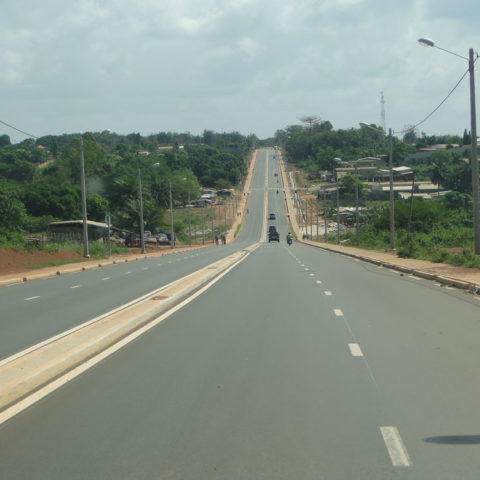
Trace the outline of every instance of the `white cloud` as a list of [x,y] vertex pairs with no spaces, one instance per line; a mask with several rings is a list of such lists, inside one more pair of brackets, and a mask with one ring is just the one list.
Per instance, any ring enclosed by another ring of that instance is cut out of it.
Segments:
[[[419,36],[430,36],[446,48],[466,55],[477,40],[477,29],[471,11],[474,0],[459,0],[453,9],[448,0],[298,0],[294,2],[283,0],[117,0],[113,2],[98,0],[50,0],[46,2],[5,0],[0,21],[0,82],[4,120],[40,134],[110,128],[120,132],[139,131],[149,133],[163,129],[201,132],[204,128],[233,129],[265,137],[308,114],[315,114],[333,122],[335,128],[356,128],[359,120],[380,121],[380,91],[385,91],[387,120],[395,129],[422,118],[440,102],[467,67],[461,60],[435,49],[421,49],[417,42]],[[462,85],[443,108],[421,128],[432,133],[458,133],[468,126],[468,85]]]

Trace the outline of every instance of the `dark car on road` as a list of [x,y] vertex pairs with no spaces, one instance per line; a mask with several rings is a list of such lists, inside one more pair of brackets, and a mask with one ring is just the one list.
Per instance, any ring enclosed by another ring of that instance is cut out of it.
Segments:
[[276,215],[274,213],[270,213],[268,219],[270,220],[274,220],[276,219]]
[[280,241],[280,237],[278,231],[277,232],[275,225],[274,227],[273,225],[269,227],[268,238],[269,243],[273,241],[277,241],[278,242]]

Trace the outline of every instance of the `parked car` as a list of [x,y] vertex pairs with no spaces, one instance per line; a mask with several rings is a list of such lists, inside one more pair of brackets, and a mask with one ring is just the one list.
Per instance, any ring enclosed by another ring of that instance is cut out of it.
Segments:
[[125,245],[128,247],[135,247],[140,246],[140,235],[132,233],[131,233],[127,235],[125,239]]
[[170,241],[166,233],[160,232],[155,235],[156,240],[158,245],[170,245]]

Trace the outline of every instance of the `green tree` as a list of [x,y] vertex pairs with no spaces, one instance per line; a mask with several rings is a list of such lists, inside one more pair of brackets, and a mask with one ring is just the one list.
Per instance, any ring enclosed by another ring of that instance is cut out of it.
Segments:
[[24,205],[19,198],[17,193],[13,191],[0,191],[0,231],[6,232],[7,231],[21,231],[26,220],[26,210]]
[[108,213],[109,209],[109,204],[108,200],[98,193],[94,193],[87,195],[87,210],[88,218],[93,221],[104,222],[106,213]]
[[0,147],[2,147],[11,145],[10,138],[8,135],[4,134],[5,135],[0,135]]
[[440,190],[440,186],[444,184],[448,175],[447,166],[451,159],[451,155],[446,151],[438,150],[433,152],[430,158],[431,169],[430,174],[430,179],[433,184],[438,186],[438,191]]
[[346,174],[339,181],[339,191],[342,198],[355,198],[355,185],[358,184],[358,192],[359,198],[364,198],[366,195],[366,190],[364,184],[360,180],[356,179],[354,175]]

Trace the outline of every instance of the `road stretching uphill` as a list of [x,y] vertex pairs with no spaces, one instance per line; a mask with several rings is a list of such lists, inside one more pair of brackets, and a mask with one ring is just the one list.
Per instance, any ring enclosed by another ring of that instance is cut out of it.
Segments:
[[[298,243],[288,247],[285,240],[289,221],[283,195],[277,193],[278,154],[267,148],[259,153],[242,235],[250,233],[255,242],[265,238],[267,212],[275,212],[281,243],[261,243],[213,284],[148,331],[63,386],[0,426],[0,460],[2,479],[110,478],[227,479],[265,478],[274,479],[474,479],[478,477],[479,420],[476,414],[480,387],[479,356],[476,338],[480,335],[479,306],[475,297],[418,278]],[[247,246],[239,242],[239,251]]]
[[[77,273],[59,276],[54,274],[50,277],[11,285],[7,288],[0,288],[0,360],[4,358],[102,315],[154,290],[170,283],[254,243],[260,239],[260,231],[255,227],[263,221],[263,212],[253,210],[249,215],[251,222],[244,222],[237,240],[233,243],[218,247],[205,248],[131,262],[119,264],[83,271],[78,267]],[[249,186],[248,203],[255,202],[258,196],[263,201],[265,178],[265,150],[258,153],[259,167]]]

